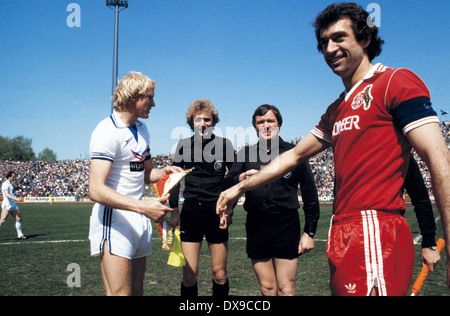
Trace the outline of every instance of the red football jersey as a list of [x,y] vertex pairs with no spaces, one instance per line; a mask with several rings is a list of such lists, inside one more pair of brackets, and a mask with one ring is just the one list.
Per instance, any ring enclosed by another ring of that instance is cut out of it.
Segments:
[[377,63],[368,74],[347,93],[343,93],[334,103],[330,105],[312,134],[332,144],[334,155],[336,180],[335,184],[336,194],[334,202],[335,214],[340,214],[365,210],[380,210],[389,211],[406,209],[401,193],[401,189],[406,173],[411,146],[404,135],[412,129],[430,122],[439,122],[437,116],[421,117],[401,129],[394,121],[392,114],[392,110],[406,101],[421,97],[430,98],[430,94],[426,86],[418,76],[406,69],[391,69]]

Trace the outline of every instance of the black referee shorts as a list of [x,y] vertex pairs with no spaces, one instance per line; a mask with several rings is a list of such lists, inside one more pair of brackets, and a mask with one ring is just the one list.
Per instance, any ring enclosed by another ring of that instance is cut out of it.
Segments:
[[249,212],[247,216],[246,228],[247,236],[247,253],[249,258],[255,260],[261,260],[274,258],[283,259],[294,259],[298,257],[298,248],[300,240],[300,222],[299,215],[297,210],[288,210],[286,209],[276,214],[265,212]]
[[229,238],[228,229],[223,230],[219,228],[220,218],[216,213],[216,201],[207,203],[189,199],[185,199],[180,215],[180,237],[182,242],[201,242],[205,236],[207,241],[214,244],[227,242]]

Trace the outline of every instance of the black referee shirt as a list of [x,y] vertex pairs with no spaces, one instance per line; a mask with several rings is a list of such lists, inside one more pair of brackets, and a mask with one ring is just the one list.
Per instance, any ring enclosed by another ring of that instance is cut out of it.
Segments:
[[[291,210],[293,209],[297,210],[300,206],[297,195],[299,183],[304,206],[305,220],[304,231],[312,236],[315,234],[320,214],[320,209],[317,191],[313,175],[308,161],[301,164],[283,177],[273,182],[254,190],[245,192],[245,198],[244,209],[248,212],[261,212],[262,217],[265,211],[274,214],[287,209]],[[270,162],[269,158],[275,158],[276,153],[271,157],[265,148],[262,148],[262,142],[256,144],[245,148],[245,159],[242,159],[242,151],[237,152],[237,162],[234,163],[226,179],[226,186],[229,187],[239,182],[239,175],[244,172],[252,169],[261,170]],[[292,149],[294,145],[286,142],[279,137],[279,154]]]
[[[200,202],[216,202],[221,192],[225,189],[224,185],[224,181],[226,170],[231,168],[232,164],[235,160],[235,152],[232,143],[228,139],[217,136],[213,134],[210,139],[202,139],[198,134],[194,134],[192,137],[179,140],[173,160],[173,165],[185,169],[196,168],[185,176],[185,186],[183,194],[184,198],[189,199],[194,199]],[[179,185],[171,190],[169,199],[170,207],[178,207]]]

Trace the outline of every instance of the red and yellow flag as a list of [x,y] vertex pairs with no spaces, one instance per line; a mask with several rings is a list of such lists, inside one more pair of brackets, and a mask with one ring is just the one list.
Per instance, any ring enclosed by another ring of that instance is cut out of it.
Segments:
[[[170,251],[168,263],[170,265],[179,267],[185,265],[185,261],[182,252],[181,248],[180,233],[178,227],[175,230],[175,235],[172,229],[168,229],[166,219],[161,223],[156,224],[160,237],[162,241],[162,249],[165,251]],[[190,169],[177,173],[172,173],[168,174],[162,178],[157,182],[151,185],[151,188],[156,197],[162,197],[169,193],[170,190],[175,186],[183,179],[185,175],[192,171],[194,169]]]

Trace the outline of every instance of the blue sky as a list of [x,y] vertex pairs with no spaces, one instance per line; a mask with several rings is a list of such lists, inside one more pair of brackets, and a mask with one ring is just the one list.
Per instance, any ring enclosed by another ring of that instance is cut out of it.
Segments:
[[[341,80],[330,71],[317,50],[312,21],[331,1],[274,0],[130,0],[128,8],[120,13],[119,58],[119,78],[130,71],[142,72],[157,82],[156,105],[146,123],[150,132],[152,155],[170,153],[178,141],[177,128],[186,128],[185,113],[190,103],[197,98],[209,98],[219,110],[220,121],[217,126],[225,134],[226,128],[250,127],[252,113],[257,106],[267,103],[278,106],[284,119],[281,135],[285,140],[291,140],[308,134],[327,107],[343,89]],[[101,0],[19,0],[3,0],[0,9],[0,70],[0,136],[11,138],[22,135],[31,139],[36,155],[46,147],[56,152],[58,159],[89,158],[90,135],[98,122],[110,114],[112,79],[114,12]],[[379,6],[380,35],[385,41],[382,54],[374,60],[390,67],[406,67],[417,73],[429,87],[435,109],[450,110],[450,80],[449,1],[380,0],[376,1],[356,1],[365,8],[373,2]],[[66,10],[70,2],[80,5],[81,27],[68,27],[66,19],[72,13]],[[449,120],[449,116],[439,118]]]

